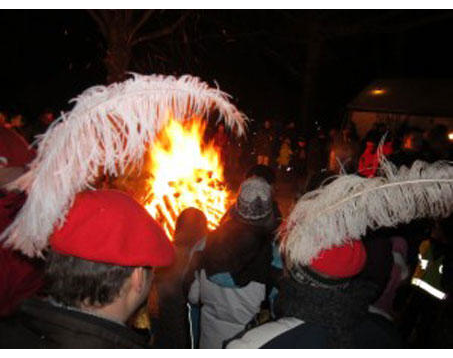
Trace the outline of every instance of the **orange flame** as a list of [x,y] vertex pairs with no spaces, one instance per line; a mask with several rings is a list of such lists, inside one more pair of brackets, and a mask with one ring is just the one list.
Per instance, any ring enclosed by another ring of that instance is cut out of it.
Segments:
[[183,210],[189,207],[195,207],[201,210],[207,216],[209,229],[215,228],[226,211],[229,200],[229,192],[224,183],[223,167],[219,150],[211,142],[203,146],[203,137],[206,127],[205,122],[199,118],[194,118],[183,125],[172,118],[159,134],[150,151],[150,170],[151,178],[147,181],[151,192],[150,202],[144,206],[148,211],[163,227],[168,235],[172,239],[177,217]]

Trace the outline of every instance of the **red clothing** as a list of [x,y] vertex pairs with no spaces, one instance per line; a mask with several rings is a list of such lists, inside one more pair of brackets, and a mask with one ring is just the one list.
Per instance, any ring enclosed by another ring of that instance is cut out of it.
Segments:
[[[2,247],[0,242],[0,317],[8,315],[25,299],[33,295],[43,285],[42,276],[42,270],[36,262],[11,249]],[[13,167],[23,167],[34,158],[35,152],[29,146],[25,139],[12,130],[0,126],[0,156],[2,159],[0,166]],[[25,202],[25,195],[22,193],[7,192],[0,189],[0,234],[4,231],[13,220],[15,216]]]
[[35,154],[34,150],[30,149],[28,144],[25,139],[14,131],[1,126],[0,127],[0,157],[5,158],[6,160],[6,165],[1,165],[9,167],[23,166],[28,163],[34,158]]
[[[43,285],[42,271],[38,263],[33,261],[17,252],[10,249],[0,246],[0,318],[12,313],[17,306],[25,299],[33,295]],[[0,192],[0,233],[11,223],[15,215],[25,201],[25,195],[21,194]]]
[[379,165],[379,160],[378,153],[367,146],[366,150],[365,151],[362,155],[359,160],[359,165],[358,170],[361,175],[366,177],[371,178],[375,176]]
[[[367,142],[367,146],[364,152],[360,158],[359,163],[358,170],[360,175],[370,178],[375,177],[381,160],[381,158],[378,154],[378,150],[375,149],[375,145],[371,142]],[[386,142],[382,147],[382,156],[387,157],[393,153],[393,142]]]

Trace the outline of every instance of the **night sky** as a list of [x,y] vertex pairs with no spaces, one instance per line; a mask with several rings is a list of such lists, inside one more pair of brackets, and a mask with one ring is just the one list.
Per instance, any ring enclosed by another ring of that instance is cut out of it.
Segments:
[[[453,37],[453,11],[371,10],[352,11],[306,10],[205,10],[192,12],[183,26],[167,37],[134,48],[130,70],[145,73],[183,74],[188,73],[199,76],[213,85],[216,80],[222,89],[233,95],[235,103],[250,117],[259,121],[269,117],[283,123],[290,120],[299,121],[302,111],[306,63],[309,53],[307,44],[312,34],[310,25],[315,22],[325,36],[320,54],[316,62],[316,77],[314,81],[314,93],[310,98],[310,120],[318,121],[327,127],[339,123],[344,113],[344,107],[363,87],[376,78],[453,78],[453,54],[449,40]],[[85,10],[1,10],[0,15],[1,59],[0,68],[1,91],[0,108],[12,114],[21,112],[32,122],[46,107],[57,111],[69,110],[68,100],[89,86],[106,83],[106,72],[103,61],[106,45],[96,24]],[[158,28],[177,17],[183,12],[175,10],[157,13],[144,28],[144,32]]]

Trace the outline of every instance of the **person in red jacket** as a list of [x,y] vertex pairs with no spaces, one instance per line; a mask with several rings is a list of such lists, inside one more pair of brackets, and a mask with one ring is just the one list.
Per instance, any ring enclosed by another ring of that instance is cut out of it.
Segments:
[[366,147],[364,152],[361,156],[359,160],[358,170],[360,175],[370,178],[376,176],[379,164],[379,157],[375,142],[370,141],[366,141]]

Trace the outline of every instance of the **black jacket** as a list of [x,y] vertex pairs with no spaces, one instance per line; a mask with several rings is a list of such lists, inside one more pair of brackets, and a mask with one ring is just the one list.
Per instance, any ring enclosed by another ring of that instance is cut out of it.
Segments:
[[130,329],[117,323],[80,312],[57,307],[45,301],[37,299],[32,299],[24,302],[19,311],[13,316],[0,321],[0,348],[87,348],[91,349],[96,348],[106,349],[121,348],[147,348],[147,337],[142,336]]
[[[233,349],[250,349],[254,348],[269,349],[311,349],[338,348],[329,345],[329,333],[327,329],[321,325],[313,323],[306,323],[293,317],[287,317],[261,325],[231,341],[227,343],[226,348]],[[370,313],[351,331],[352,337],[352,346],[348,348],[363,349],[392,349],[403,348],[403,344],[399,338],[395,328],[392,324],[384,318]]]
[[208,276],[220,273],[230,272],[237,286],[243,287],[247,285],[252,281],[267,284],[269,277],[272,258],[272,253],[273,225],[267,228],[256,226],[243,222],[233,215],[227,219],[214,231],[209,234],[207,240],[201,265],[205,269]]

